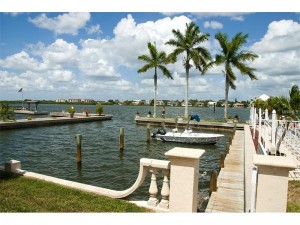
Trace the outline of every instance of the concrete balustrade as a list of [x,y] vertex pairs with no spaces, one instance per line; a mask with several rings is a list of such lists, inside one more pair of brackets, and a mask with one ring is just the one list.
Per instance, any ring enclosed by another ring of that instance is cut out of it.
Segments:
[[170,175],[170,212],[197,212],[198,183],[199,179],[199,158],[203,155],[205,151],[200,149],[184,148],[176,147],[164,154],[169,157],[171,162]]
[[[162,212],[196,212],[197,210],[199,161],[205,150],[186,148],[177,148],[177,146],[164,154],[170,158],[171,161],[142,158],[140,161],[140,170],[137,178],[134,184],[129,188],[123,191],[117,191],[71,181],[61,179],[40,174],[21,170],[21,161],[11,160],[5,164],[5,171],[9,172],[18,173],[22,172],[23,176],[31,177],[55,183],[69,187],[94,193],[114,198],[123,198],[129,195],[142,185],[148,173],[151,172],[151,181],[149,189],[150,199],[146,202],[140,201],[135,203],[140,206],[147,207],[155,211]],[[159,190],[156,179],[156,175],[161,171],[163,175],[163,183],[161,189],[161,201],[159,201]],[[170,174],[170,180],[168,177]]]
[[294,161],[289,158],[285,157],[281,157],[260,155],[254,155],[253,160],[254,164],[257,168],[258,173],[257,178],[256,203],[256,212],[286,212],[287,202],[288,182],[289,172],[297,167]]

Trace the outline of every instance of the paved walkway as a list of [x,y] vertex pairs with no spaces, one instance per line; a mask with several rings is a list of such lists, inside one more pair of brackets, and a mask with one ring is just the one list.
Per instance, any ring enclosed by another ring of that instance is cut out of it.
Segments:
[[236,213],[241,212],[241,213],[245,212],[244,205],[244,185],[245,181],[244,172],[244,130],[237,130],[235,134],[228,154],[225,159],[224,166],[221,170],[218,176],[217,183],[218,188],[216,192],[212,192],[205,212],[229,212]]

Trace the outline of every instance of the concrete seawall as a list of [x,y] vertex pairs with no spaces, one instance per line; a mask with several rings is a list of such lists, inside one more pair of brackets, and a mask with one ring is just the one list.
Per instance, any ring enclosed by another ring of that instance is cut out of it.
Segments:
[[92,115],[88,117],[82,116],[74,116],[74,118],[66,117],[55,117],[35,118],[31,119],[33,120],[23,119],[17,120],[13,122],[0,122],[0,130],[14,129],[23,128],[29,128],[43,126],[62,125],[67,124],[71,124],[88,122],[99,121],[110,120],[112,119],[112,115],[102,115],[100,116],[96,115]]
[[[243,130],[244,125],[236,124],[232,123],[212,122],[208,122],[202,121],[198,123],[196,123],[193,121],[191,121],[188,126],[195,130],[200,130],[217,131],[221,131],[232,132],[234,128]],[[174,119],[170,118],[163,120],[165,119],[159,118],[155,118],[139,117],[141,118],[136,118],[135,121],[137,125],[147,125],[149,122],[151,126],[154,126],[161,127],[163,122],[165,127],[175,127],[176,123]],[[187,127],[187,123],[188,122],[185,121],[181,122],[177,122],[177,127],[183,129]]]

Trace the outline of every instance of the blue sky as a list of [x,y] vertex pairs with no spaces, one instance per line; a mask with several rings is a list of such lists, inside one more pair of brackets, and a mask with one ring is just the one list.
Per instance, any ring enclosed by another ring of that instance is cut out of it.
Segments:
[[[237,77],[237,90],[229,90],[229,100],[250,100],[262,94],[273,95],[287,95],[292,85],[296,84],[300,87],[300,14],[291,12],[265,12],[257,13],[247,12],[243,13],[233,12],[210,13],[198,12],[181,13],[141,12],[130,11],[122,12],[95,12],[69,13],[68,10],[56,13],[38,10],[38,12],[24,13],[0,13],[1,30],[0,39],[0,100],[21,99],[18,89],[23,88],[24,98],[33,99],[82,98],[92,98],[98,100],[118,99],[122,100],[145,99],[153,99],[153,71],[138,75],[137,70],[144,64],[136,58],[142,54],[148,54],[147,41],[156,42],[158,50],[170,53],[173,48],[163,44],[172,37],[171,29],[179,29],[183,31],[187,22],[194,21],[199,27],[202,32],[211,34],[209,40],[203,44],[213,56],[221,50],[214,37],[216,32],[220,31],[228,34],[230,38],[239,31],[249,34],[245,49],[256,53],[260,57],[249,65],[256,68],[257,81],[251,81],[248,77],[243,77],[236,71]],[[222,74],[222,67],[215,67],[202,76],[195,70],[191,71],[189,94],[189,99],[210,99],[215,100],[224,99],[224,78]],[[180,57],[178,63],[168,66],[175,80],[169,80],[159,75],[158,88],[158,99],[184,100],[185,73]]]

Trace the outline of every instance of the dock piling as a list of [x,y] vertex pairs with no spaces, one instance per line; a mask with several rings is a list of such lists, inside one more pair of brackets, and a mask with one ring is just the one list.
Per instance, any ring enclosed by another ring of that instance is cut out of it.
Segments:
[[75,139],[76,139],[77,149],[77,155],[76,159],[77,163],[79,163],[80,165],[81,161],[81,145],[82,135],[80,134],[76,134]]
[[124,150],[124,128],[120,128],[119,143],[120,150]]
[[220,168],[224,168],[225,155],[223,154],[221,154],[220,159]]
[[213,170],[212,172],[211,170],[210,185],[209,187],[210,191],[210,196],[212,192],[217,191],[217,172]]
[[147,143],[150,143],[150,123],[147,124],[147,128],[146,137]]

